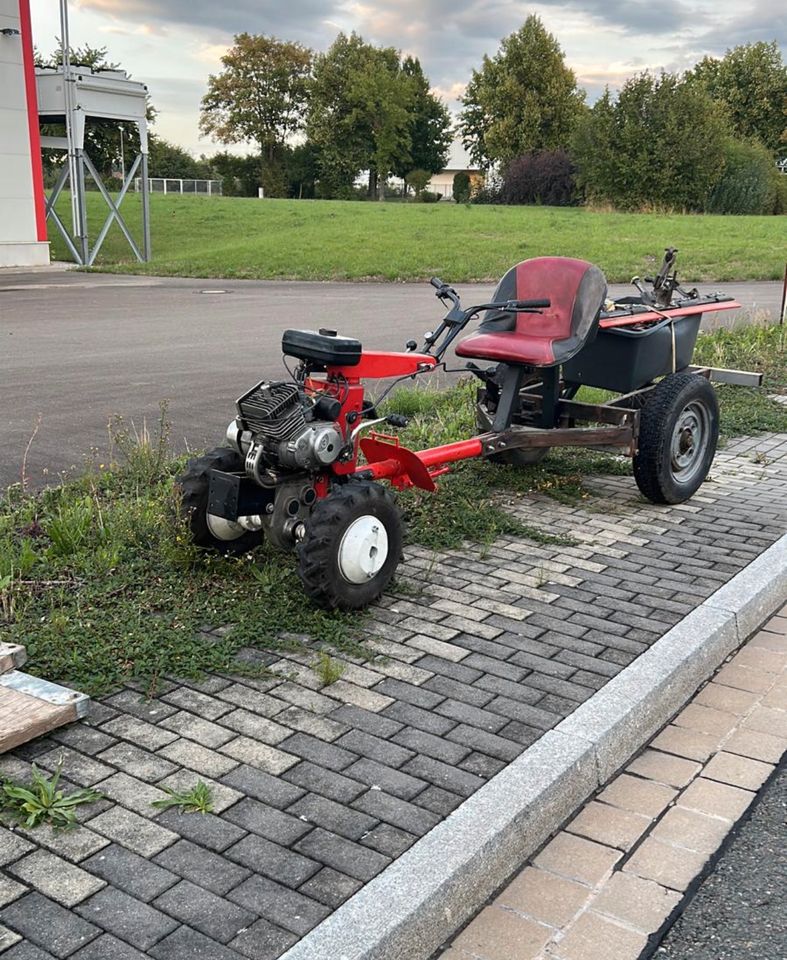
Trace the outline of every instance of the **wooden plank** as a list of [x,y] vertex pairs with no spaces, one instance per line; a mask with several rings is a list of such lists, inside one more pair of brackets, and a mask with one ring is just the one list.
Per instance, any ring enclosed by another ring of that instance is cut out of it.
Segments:
[[0,677],[0,754],[65,724],[73,722],[86,714],[89,698],[83,694],[13,669]]
[[25,664],[27,658],[25,647],[21,645],[0,642],[0,674],[17,669]]

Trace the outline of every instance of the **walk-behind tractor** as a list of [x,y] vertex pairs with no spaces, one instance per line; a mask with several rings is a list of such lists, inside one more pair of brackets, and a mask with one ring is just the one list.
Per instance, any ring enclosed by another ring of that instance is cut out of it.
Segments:
[[[610,302],[601,269],[583,260],[552,257],[530,259],[510,268],[498,285],[492,302],[463,309],[457,291],[437,278],[430,282],[449,310],[435,331],[426,334],[422,351],[410,340],[404,352],[364,351],[360,342],[327,329],[284,331],[281,352],[298,363],[289,381],[261,381],[237,400],[237,415],[227,429],[226,445],[190,462],[179,482],[182,508],[196,544],[234,555],[254,549],[266,536],[276,547],[298,551],[300,579],[307,594],[324,607],[361,608],[378,598],[392,578],[402,555],[402,520],[391,491],[379,482],[387,479],[392,488],[436,489],[436,479],[455,462],[475,457],[521,466],[539,462],[553,446],[613,447],[633,457],[634,477],[642,493],[653,503],[679,503],[691,497],[706,477],[715,453],[718,434],[718,401],[710,380],[758,386],[759,374],[690,366],[702,314],[741,306],[728,296],[706,296],[679,286],[674,270],[675,251],[670,249],[656,278],[634,279],[637,295]],[[410,450],[391,435],[374,428],[407,426],[403,416],[379,416],[376,407],[399,381],[423,379],[446,367],[443,357],[470,321],[483,314],[478,330],[459,342],[455,351],[477,379],[477,436],[421,451]],[[619,394],[600,405],[575,399],[585,384]],[[388,380],[381,398],[370,400],[363,384],[368,380]]]

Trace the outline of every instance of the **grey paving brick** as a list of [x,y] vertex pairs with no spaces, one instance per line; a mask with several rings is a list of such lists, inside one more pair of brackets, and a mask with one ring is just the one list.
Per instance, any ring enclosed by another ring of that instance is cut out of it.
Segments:
[[376,820],[359,811],[353,810],[344,805],[314,794],[309,794],[289,808],[289,813],[306,820],[310,824],[317,825],[352,840],[357,840],[375,826]]
[[606,677],[611,677],[617,675],[620,671],[620,666],[603,660],[599,657],[590,657],[571,651],[561,651],[557,656],[562,661],[591,672],[600,674]]
[[104,881],[46,850],[36,850],[7,868],[9,872],[28,886],[66,907],[72,907],[81,902],[104,886]]
[[289,947],[297,941],[297,937],[264,919],[260,919],[251,927],[246,930],[233,940],[231,944],[232,949],[253,960],[274,960],[278,957]]
[[217,852],[221,852],[239,840],[246,833],[243,829],[214,814],[194,814],[182,813],[171,807],[159,816],[157,823],[173,832],[178,837],[183,837]]
[[450,763],[458,763],[470,752],[470,748],[462,745],[461,741],[437,737],[432,734],[407,727],[394,737],[395,742],[409,748],[409,756],[419,753]]
[[214,939],[226,944],[242,930],[254,922],[255,916],[252,912],[187,880],[183,880],[160,896],[155,902],[155,906],[163,912]]
[[277,808],[285,808],[305,794],[304,790],[268,773],[246,765],[240,765],[223,777],[222,782],[252,797]]
[[359,760],[346,770],[347,774],[355,780],[380,789],[404,799],[411,799],[426,787],[426,783],[407,773],[393,768],[388,767],[375,761],[363,758]]
[[434,708],[442,698],[439,694],[426,690],[422,687],[407,683],[391,678],[386,678],[374,687],[374,692],[388,696],[399,702],[404,702],[428,710]]
[[445,697],[463,702],[481,708],[493,698],[494,694],[478,687],[458,682],[450,678],[442,676],[435,676],[424,684],[425,688],[441,694]]
[[507,763],[477,752],[474,752],[459,764],[461,769],[484,779],[489,779],[505,767]]
[[299,936],[303,936],[330,913],[329,908],[316,900],[283,886],[268,878],[256,875],[251,877],[232,891],[229,898],[246,909]]
[[70,781],[82,787],[90,787],[109,776],[114,772],[109,766],[68,747],[59,746],[35,758],[37,766],[48,771],[54,771],[60,763],[67,772]]
[[298,762],[298,757],[266,744],[245,736],[239,736],[221,747],[221,751],[236,760],[259,768],[273,775],[278,775]]
[[17,899],[29,891],[29,888],[23,884],[0,872],[0,910],[7,904]]
[[158,782],[157,786],[162,789],[166,788],[180,792],[189,792],[199,783],[204,783],[210,791],[213,812],[219,814],[235,803],[242,797],[242,793],[224,784],[206,777],[196,775],[190,770],[184,768]]
[[383,738],[389,738],[403,727],[401,723],[384,715],[366,710],[346,703],[332,712],[329,719],[345,724],[349,727],[359,729],[376,736]]
[[110,764],[122,771],[141,780],[153,783],[173,773],[178,769],[176,765],[165,759],[155,754],[128,743],[120,742],[99,754],[98,759],[105,763]]
[[158,910],[118,889],[107,887],[76,908],[80,916],[140,950],[146,950],[177,928],[178,923]]
[[329,742],[333,742],[348,730],[348,725],[325,716],[317,716],[296,706],[290,706],[277,715],[277,722],[291,730],[299,731]]
[[407,703],[396,702],[387,708],[384,713],[384,717],[391,718],[409,726],[439,735],[443,735],[455,725],[456,721],[446,717],[438,715],[433,712],[419,708]]
[[160,824],[154,823],[139,815],[118,806],[96,816],[88,822],[91,829],[145,857],[152,856],[177,839],[177,835]]
[[478,727],[489,732],[498,732],[506,722],[498,713],[490,712],[494,700],[490,702],[488,709],[480,709],[464,703],[450,699],[440,704],[437,709],[438,713],[456,722]]
[[[191,739],[208,748],[218,748],[234,737],[233,731],[185,710],[181,710],[160,721],[160,726],[181,736]],[[229,719],[225,717],[224,723]]]
[[130,776],[122,772],[118,772],[97,784],[96,789],[105,796],[131,810],[148,817],[155,817],[160,811],[152,806],[154,802],[166,799],[166,793],[154,786]]
[[281,749],[320,766],[336,771],[342,771],[357,759],[357,755],[349,750],[336,745],[302,733],[296,733],[281,743]]
[[277,745],[291,734],[290,730],[278,721],[283,712],[277,715],[276,720],[261,716],[242,708],[238,708],[221,718],[221,723],[237,733],[269,745]]
[[238,954],[233,950],[221,945],[214,940],[197,931],[185,926],[180,926],[177,930],[154,946],[148,951],[148,955],[159,960],[238,960]]
[[381,823],[365,835],[360,841],[362,845],[367,846],[388,857],[395,859],[411,846],[419,838],[387,823]]
[[[3,960],[52,960],[52,954],[48,953],[26,940],[21,940],[13,946],[3,952]],[[75,953],[74,958],[79,956]]]
[[517,720],[513,720],[502,728],[499,735],[506,739],[513,741],[520,744],[524,747],[529,746],[543,735],[543,731]]
[[[130,689],[125,689],[109,697],[104,701],[104,705],[109,705],[122,714],[129,714],[141,720],[154,724],[175,712],[176,708],[169,704],[155,698],[151,699],[146,698],[138,691]],[[91,703],[91,716],[93,713],[93,706]]]
[[172,880],[152,894],[151,899],[162,893],[180,878],[185,878],[219,895],[225,895],[250,875],[248,870],[222,856],[186,840],[180,840],[156,856],[154,860],[157,869]]
[[490,703],[488,709],[508,718],[517,720],[535,727],[543,731],[549,730],[562,719],[559,715],[532,705],[514,701],[508,698],[500,696]]
[[[377,820],[383,821],[415,835],[423,835],[440,821],[439,811],[434,812],[430,809],[424,809],[423,799],[431,788],[427,788],[418,798],[418,805],[390,795],[381,790],[370,790],[353,803],[353,807],[362,811]],[[435,806],[438,799],[434,796]]]
[[390,862],[390,858],[318,827],[296,844],[294,849],[311,858],[362,881],[367,881],[378,874]]
[[489,673],[481,677],[477,682],[478,686],[491,693],[493,697],[497,695],[507,696],[521,702],[535,704],[542,698],[543,692],[537,688],[531,688],[529,678],[525,681],[517,682]]
[[185,686],[180,686],[171,691],[163,697],[164,701],[181,709],[189,711],[193,714],[210,721],[215,721],[232,709],[230,703],[210,695]]
[[349,803],[365,789],[364,784],[352,779],[348,776],[324,769],[308,761],[303,761],[282,775],[284,779],[303,788],[303,792],[310,791],[316,793],[338,802]]
[[267,876],[290,887],[298,888],[320,868],[320,864],[296,852],[287,849],[256,835],[248,835],[226,851],[225,855],[233,861],[239,863],[253,871]]
[[[118,738],[126,740],[146,749],[157,750],[177,739],[177,734],[130,715],[121,715],[102,726],[102,731]],[[175,713],[174,708],[167,706],[167,713]]]
[[461,795],[469,796],[485,782],[479,777],[471,773],[460,770],[453,766],[432,758],[423,756],[417,756],[406,763],[403,769],[414,776]]
[[117,742],[115,738],[83,723],[75,723],[52,732],[51,736],[53,740],[77,750],[81,753],[93,756],[110,747]]
[[126,943],[109,934],[103,934],[72,956],[69,960],[144,960],[145,954]]
[[390,741],[375,736],[360,730],[352,730],[339,739],[338,744],[355,754],[383,763],[391,767],[398,767],[413,755],[413,751]]
[[308,896],[332,908],[337,907],[361,888],[362,883],[329,867],[324,867],[301,887],[299,892]]
[[85,870],[136,898],[145,902],[152,900],[178,881],[179,877],[157,865],[149,860],[116,844],[112,844],[81,863]]
[[4,866],[8,863],[12,862],[34,849],[34,845],[17,833],[7,829],[2,829],[0,832],[0,866]]
[[56,830],[52,827],[47,825],[42,825],[32,829],[20,826],[15,829],[27,838],[34,840],[36,844],[51,850],[57,854],[76,864],[109,844],[109,840],[103,836],[84,826],[78,829],[66,831]]
[[[476,654],[471,653],[466,656],[461,663],[448,660],[432,655],[426,655],[416,662],[418,666],[435,674],[447,677],[464,684],[471,684],[482,675],[482,671],[473,667],[471,661]],[[425,704],[416,704],[422,706]]]
[[186,738],[179,738],[163,747],[158,754],[175,763],[184,766],[210,777],[219,779],[226,774],[237,765],[238,761],[225,753],[220,753],[202,746]]
[[37,892],[33,892],[3,908],[3,923],[35,945],[44,949],[57,958],[65,958],[98,936],[101,932],[99,928],[83,919],[71,910],[65,908]]
[[[461,746],[465,754],[471,749],[507,762],[511,761],[522,752],[522,746],[518,743],[495,734],[465,725],[460,725],[448,733],[447,738]],[[447,759],[443,757],[437,759]]]
[[310,826],[298,818],[252,798],[244,798],[223,814],[225,819],[247,831],[258,834],[284,846],[289,846],[309,831]]

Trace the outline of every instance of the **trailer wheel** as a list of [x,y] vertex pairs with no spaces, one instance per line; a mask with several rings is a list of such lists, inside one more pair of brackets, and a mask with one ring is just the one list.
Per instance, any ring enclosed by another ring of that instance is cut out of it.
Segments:
[[684,373],[666,376],[650,394],[641,411],[638,450],[633,461],[634,476],[640,491],[653,503],[680,503],[690,498],[705,480],[715,453],[719,430],[719,408],[716,393],[709,381],[702,376]]
[[185,520],[194,543],[201,547],[212,549],[224,554],[241,555],[258,547],[263,541],[263,531],[248,531],[239,524],[208,513],[210,474],[211,468],[229,472],[243,471],[244,467],[243,459],[237,451],[227,447],[220,447],[188,462],[185,472],[176,479],[176,488],[180,493],[179,509],[181,517]]
[[365,607],[381,595],[391,580],[401,558],[403,534],[401,515],[390,492],[379,484],[371,481],[352,481],[334,488],[325,499],[318,500],[306,521],[304,535],[297,547],[299,561],[298,572],[306,593],[320,606],[347,610]]

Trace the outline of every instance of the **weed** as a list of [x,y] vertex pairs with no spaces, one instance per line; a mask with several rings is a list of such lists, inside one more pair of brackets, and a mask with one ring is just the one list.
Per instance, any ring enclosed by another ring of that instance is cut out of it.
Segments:
[[164,787],[163,789],[167,797],[150,802],[152,807],[163,810],[177,807],[179,813],[198,813],[207,814],[213,812],[213,799],[211,791],[207,784],[199,780],[194,787],[189,790],[180,790]]
[[314,668],[323,686],[328,686],[339,680],[343,674],[345,669],[345,665],[331,658],[327,652],[324,651],[320,653],[316,666]]
[[9,815],[11,819],[23,822],[26,827],[33,828],[43,824],[48,824],[57,829],[71,829],[77,825],[76,808],[81,805],[93,802],[102,798],[102,794],[90,789],[78,789],[68,794],[58,788],[62,766],[62,761],[57,764],[54,774],[49,778],[45,777],[33,763],[31,774],[33,783],[27,786],[7,780],[3,781],[1,797],[3,812]]

